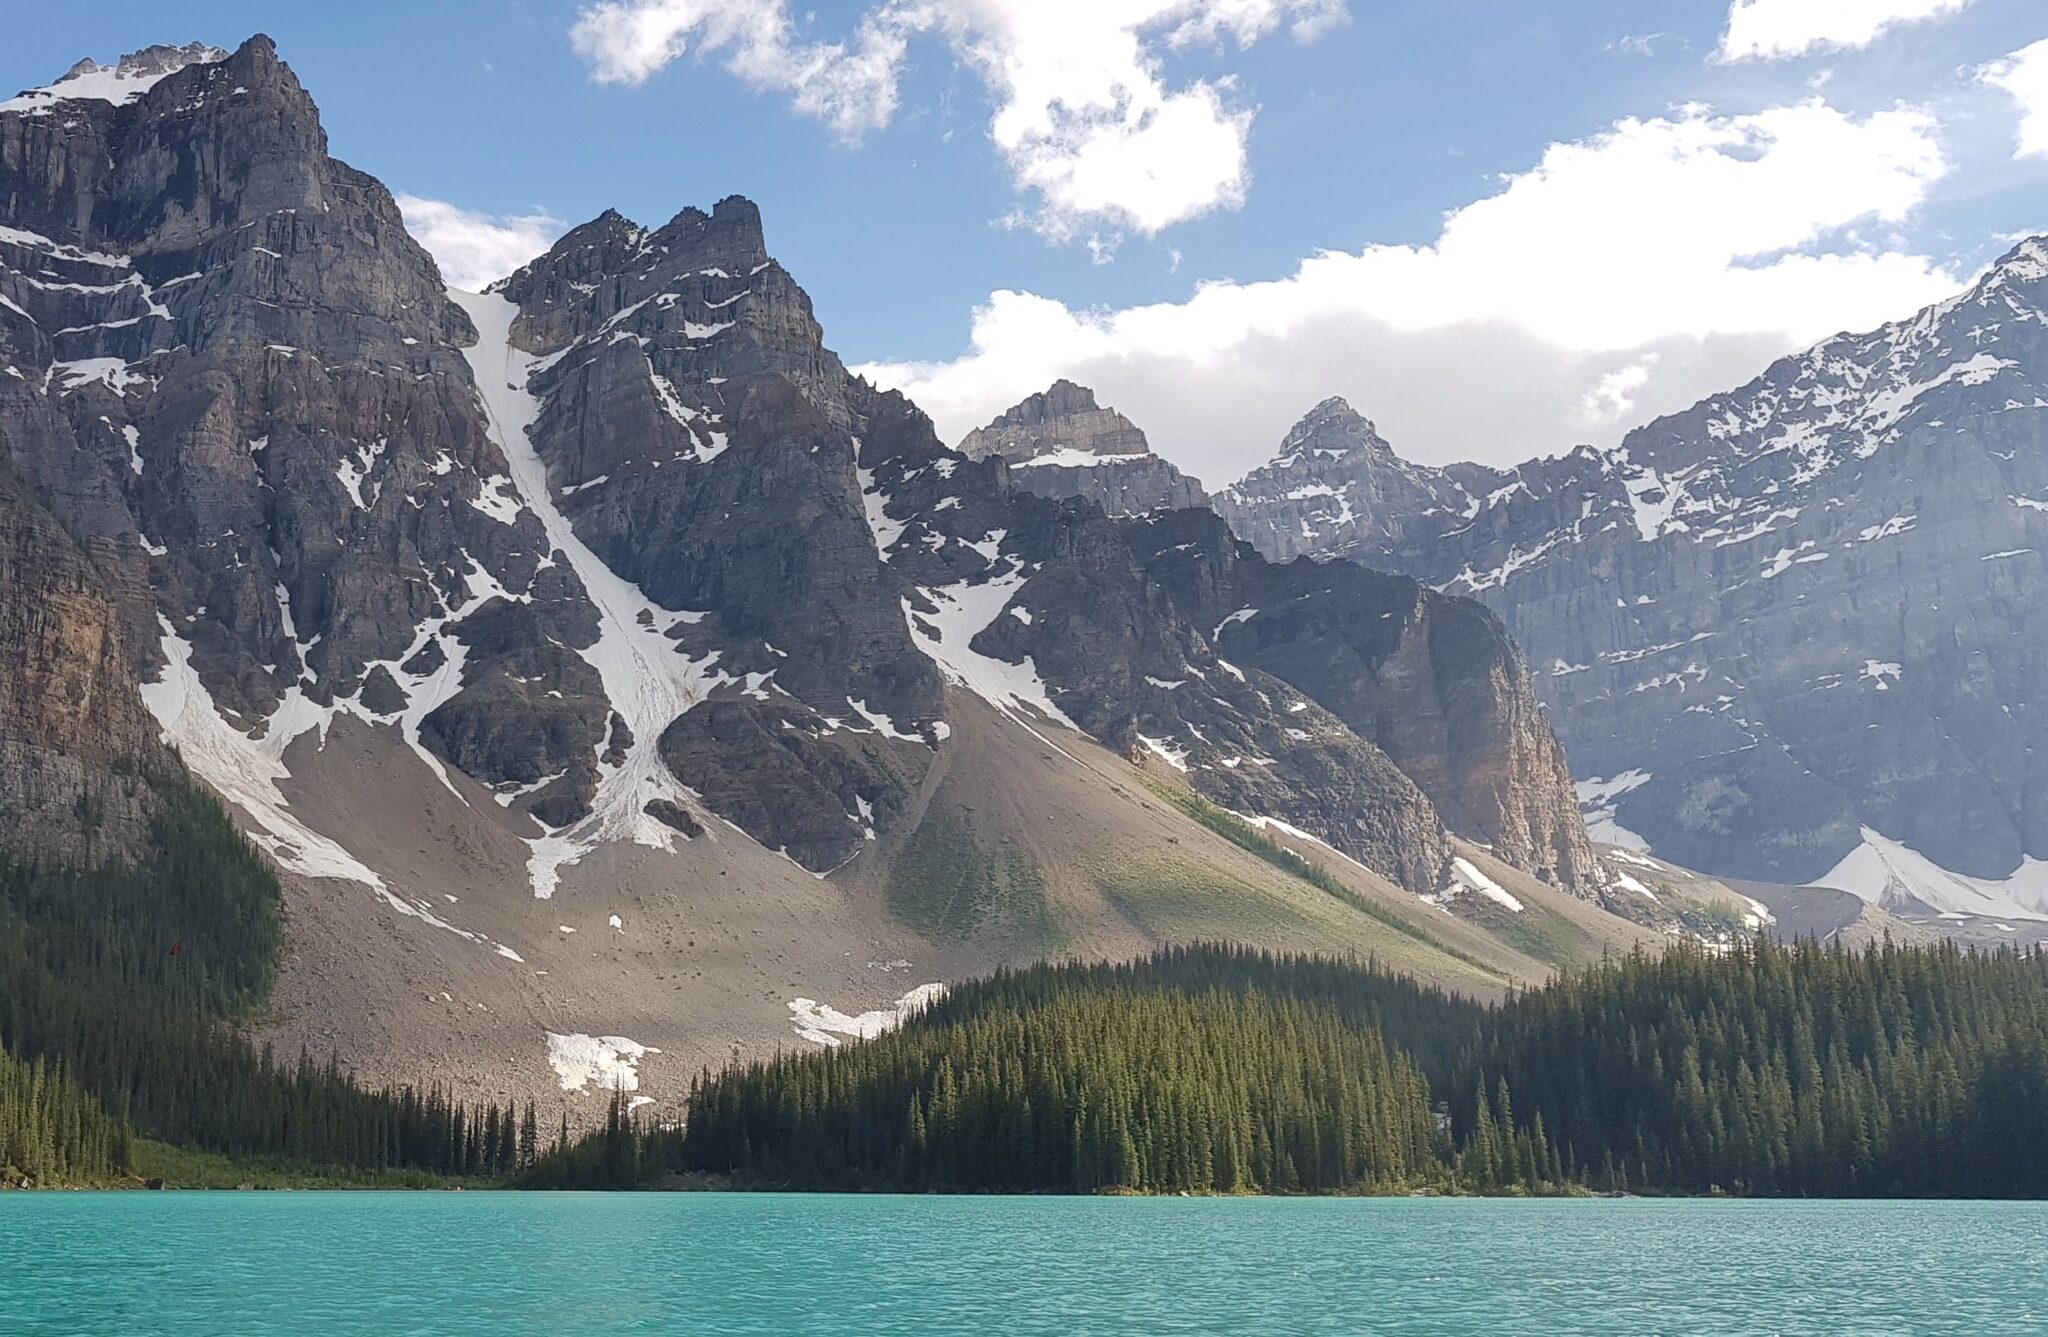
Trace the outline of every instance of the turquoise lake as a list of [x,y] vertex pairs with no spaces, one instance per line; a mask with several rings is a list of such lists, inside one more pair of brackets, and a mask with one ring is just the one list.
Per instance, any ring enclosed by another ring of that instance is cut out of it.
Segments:
[[2034,1204],[1657,1201],[1031,1199],[680,1194],[214,1193],[0,1194],[0,1332],[26,1333],[965,1333],[1834,1334],[2019,1333],[2048,1331],[2048,1206]]

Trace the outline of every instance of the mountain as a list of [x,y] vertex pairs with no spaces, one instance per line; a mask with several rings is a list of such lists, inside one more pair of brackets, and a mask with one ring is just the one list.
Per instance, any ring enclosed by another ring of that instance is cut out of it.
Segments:
[[[1320,402],[1289,431],[1272,459],[1214,497],[1215,509],[1272,561],[1350,554],[1369,565],[1379,555],[1425,546],[1448,525],[1418,518],[1459,514],[1471,508],[1471,498],[1453,471],[1415,465],[1401,458],[1379,434],[1376,427],[1338,396]],[[1429,532],[1410,534],[1420,524]],[[1382,559],[1382,568],[1398,569]]]
[[1146,515],[1154,511],[1206,506],[1209,501],[1199,482],[1152,452],[1143,432],[1121,413],[1098,406],[1092,391],[1061,378],[1046,391],[1026,398],[987,425],[968,434],[957,447],[971,461],[998,455],[1010,465],[1012,483],[1045,497],[1088,497],[1112,516]]
[[2041,611],[2048,577],[2048,239],[2020,243],[1963,294],[1872,333],[1840,336],[1774,364],[1749,384],[1633,431],[1613,450],[1582,449],[1505,471],[1464,464],[1440,470],[1399,459],[1363,419],[1333,400],[1302,421],[1275,458],[1215,499],[1238,532],[1274,560],[1304,552],[1401,572],[1495,608],[1536,666],[1536,688],[1573,761],[1596,835],[1734,878],[1832,884],[1900,912],[2038,919],[2048,916],[2048,669]]
[[[1600,907],[1614,896],[1521,658],[1494,613],[1401,576],[1261,558],[1206,509],[1113,516],[1090,497],[1047,498],[1017,483],[1033,466],[948,450],[915,406],[846,373],[744,198],[647,228],[606,212],[486,294],[449,293],[380,183],[330,156],[315,105],[265,37],[235,50],[156,49],[23,96],[0,113],[0,445],[11,548],[0,608],[0,791],[25,805],[0,839],[106,861],[141,848],[146,813],[102,798],[174,751],[284,873],[286,935],[265,1038],[338,1053],[369,1080],[443,1083],[490,1096],[645,1089],[673,1102],[702,1063],[879,1026],[941,981],[1050,953],[1103,958],[1196,939],[1367,954],[1460,989],[1486,991],[1658,937]],[[1083,392],[1057,391],[1040,417],[1103,415]]]

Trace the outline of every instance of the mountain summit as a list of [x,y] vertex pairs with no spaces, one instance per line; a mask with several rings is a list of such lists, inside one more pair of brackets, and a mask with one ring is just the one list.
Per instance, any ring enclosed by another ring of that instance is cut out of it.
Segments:
[[1966,292],[1871,333],[1843,335],[1775,363],[1751,383],[1633,431],[1613,450],[1583,449],[1509,470],[1422,467],[1378,451],[1302,452],[1292,433],[1275,458],[1217,500],[1237,531],[1271,557],[1342,557],[1480,598],[1500,612],[1536,665],[1538,686],[1606,834],[1698,868],[1762,880],[1831,882],[1898,909],[2028,918],[2048,915],[2039,861],[2048,858],[2048,664],[2039,653],[2048,550],[2048,238],[2017,245]]
[[1098,406],[1093,391],[1061,378],[1046,391],[1026,398],[987,425],[972,432],[960,442],[958,449],[970,459],[1001,458],[1010,465],[1012,481],[1034,493],[1051,497],[1087,497],[1112,515],[1136,515],[1208,504],[1201,484],[1152,452],[1144,433],[1121,413]]
[[90,100],[120,106],[133,101],[165,77],[191,65],[216,63],[227,59],[229,52],[198,42],[179,47],[156,45],[122,56],[116,64],[106,67],[89,58],[80,60],[55,83],[47,87],[27,90],[0,104],[0,111],[42,115],[63,103]]
[[1113,515],[1087,496],[1046,497],[1021,484],[1067,450],[1150,457],[1137,430],[1077,387],[1056,387],[1006,428],[1044,444],[976,459],[946,448],[915,406],[847,374],[743,197],[647,227],[606,211],[484,295],[448,291],[381,184],[330,156],[316,107],[266,38],[224,57],[136,64],[125,95],[0,110],[0,457],[12,473],[0,657],[0,795],[66,857],[115,859],[149,844],[150,793],[128,777],[176,752],[285,874],[292,947],[276,995],[277,1039],[341,1053],[367,1077],[571,1091],[643,1059],[650,1086],[846,1017],[816,1000],[886,1009],[915,987],[1050,953],[1105,957],[1196,939],[1385,954],[1438,981],[1485,989],[1644,939],[1596,904],[1608,888],[1520,654],[1480,604],[1348,565],[1272,565],[1199,508]]

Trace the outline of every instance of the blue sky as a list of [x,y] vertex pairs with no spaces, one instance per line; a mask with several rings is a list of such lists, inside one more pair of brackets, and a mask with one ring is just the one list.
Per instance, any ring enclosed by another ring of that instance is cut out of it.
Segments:
[[1263,459],[1290,422],[1324,394],[1344,393],[1410,455],[1507,462],[1597,441],[1757,373],[1772,358],[1829,333],[1902,315],[1957,288],[2023,231],[2048,229],[2048,45],[2048,6],[2028,0],[850,0],[805,10],[778,0],[482,0],[306,6],[219,0],[97,0],[91,6],[10,5],[0,91],[48,83],[81,55],[105,60],[153,41],[234,43],[265,30],[317,99],[335,153],[386,181],[452,276],[487,277],[608,206],[648,224],[737,191],[762,203],[772,250],[809,290],[834,349],[915,396],[953,437],[1061,373],[1085,381],[1147,428],[1157,448],[1219,483]]

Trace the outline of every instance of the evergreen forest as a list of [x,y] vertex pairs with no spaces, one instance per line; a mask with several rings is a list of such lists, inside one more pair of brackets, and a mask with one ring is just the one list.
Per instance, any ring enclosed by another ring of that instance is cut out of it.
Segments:
[[532,1183],[622,1187],[666,1174],[711,1175],[736,1185],[809,1189],[1077,1192],[1628,1192],[1778,1196],[2048,1196],[2048,1160],[2013,1152],[2048,1140],[2048,956],[1880,945],[1861,951],[1756,938],[1722,954],[1683,947],[1606,962],[1483,1007],[1375,966],[1222,947],[1175,948],[1133,965],[1044,964],[964,986],[891,1035],[704,1074],[674,1127],[640,1127],[615,1107],[606,1129],[535,1167]]

